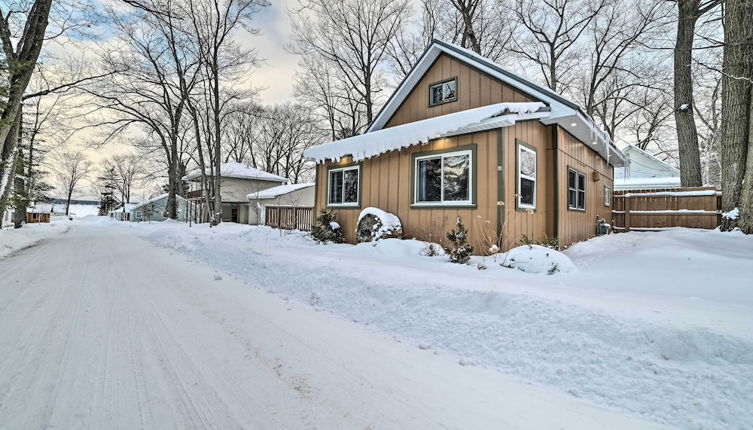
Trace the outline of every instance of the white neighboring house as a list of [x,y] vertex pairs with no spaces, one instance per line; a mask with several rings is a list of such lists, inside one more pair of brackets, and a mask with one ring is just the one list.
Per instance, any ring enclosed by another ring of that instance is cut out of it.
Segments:
[[630,145],[621,150],[627,159],[626,167],[615,167],[614,172],[615,176],[614,185],[616,190],[637,189],[652,189],[677,188],[681,187],[679,170],[645,151],[633,145]]
[[140,204],[137,202],[130,203],[125,203],[118,206],[119,207],[108,212],[108,216],[119,221],[130,221],[130,215],[132,210]]
[[302,183],[294,184],[282,185],[256,192],[247,195],[248,201],[248,223],[252,225],[261,225],[265,224],[265,215],[267,206],[288,206],[313,208],[315,201],[315,183]]
[[[239,163],[225,163],[220,165],[220,174],[221,178],[220,191],[222,203],[221,212],[222,222],[248,223],[248,204],[247,195],[280,185],[288,183],[288,179]],[[191,214],[199,222],[209,222],[209,215],[205,203],[204,192],[201,186],[201,173],[200,168],[192,171],[181,179],[190,183],[190,189],[186,197],[192,204]],[[208,167],[206,173],[210,173]]]

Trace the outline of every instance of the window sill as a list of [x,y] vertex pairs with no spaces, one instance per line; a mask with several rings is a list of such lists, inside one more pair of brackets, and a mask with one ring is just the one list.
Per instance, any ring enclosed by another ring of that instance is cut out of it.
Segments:
[[586,208],[582,209],[568,207],[568,209],[566,210],[573,212],[579,212],[584,213],[586,212]]
[[358,209],[360,208],[360,204],[327,204],[326,206],[327,208],[336,209]]
[[472,203],[460,203],[456,204],[450,203],[435,203],[417,204],[415,203],[410,206],[411,209],[472,209],[476,208],[476,204]]

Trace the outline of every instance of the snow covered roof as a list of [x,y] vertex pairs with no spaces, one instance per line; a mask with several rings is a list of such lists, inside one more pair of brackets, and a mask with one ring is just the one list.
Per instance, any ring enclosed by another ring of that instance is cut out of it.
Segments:
[[625,158],[614,144],[608,134],[599,128],[581,107],[551,90],[513,73],[503,68],[492,61],[474,52],[453,44],[437,40],[433,40],[416,64],[389,99],[367,131],[367,134],[383,128],[434,62],[442,53],[455,58],[545,103],[551,109],[551,114],[540,121],[545,124],[556,123],[593,149],[614,166],[623,166]]
[[298,190],[315,186],[315,183],[301,183],[295,184],[282,185],[274,187],[257,192],[248,194],[247,197],[249,200],[266,199],[270,199],[293,192]]
[[[167,197],[169,193],[164,193],[157,196],[151,198],[141,203],[137,204],[136,204],[129,209],[129,211],[132,211],[136,209],[140,208],[144,206],[158,201]],[[178,195],[176,195],[176,199],[179,201],[184,200],[184,198]]]
[[471,109],[374,131],[310,148],[303,152],[305,156],[318,162],[329,160],[337,161],[348,154],[355,160],[363,160],[390,151],[424,143],[433,139],[509,126],[520,120],[541,119],[550,116],[550,111],[542,102],[531,103],[500,103]]
[[646,177],[624,178],[616,178],[614,181],[614,188],[617,190],[650,189],[677,188],[681,187],[680,176],[674,177]]
[[676,174],[676,176],[680,177],[680,171],[675,167],[669,164],[648,152],[642,149],[635,145],[629,145],[621,150],[630,159],[629,153],[634,152],[640,154],[650,159],[654,162],[662,166]]
[[127,203],[123,204],[119,207],[116,209],[112,210],[108,213],[129,212],[135,208],[136,207],[140,205],[138,202],[130,202],[132,203]]
[[27,207],[27,212],[30,213],[52,213],[53,211],[53,205],[49,204],[37,204],[33,206],[28,208]]
[[[288,179],[246,165],[241,163],[224,163],[220,165],[220,171],[221,177],[230,178],[251,179],[280,182],[287,182]],[[201,169],[195,169],[182,178],[184,180],[191,181],[199,179],[201,176]],[[205,171],[206,175],[211,173],[209,167]]]

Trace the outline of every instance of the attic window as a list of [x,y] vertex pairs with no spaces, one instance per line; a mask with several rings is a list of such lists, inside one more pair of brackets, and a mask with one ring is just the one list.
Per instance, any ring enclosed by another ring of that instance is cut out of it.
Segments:
[[429,105],[430,107],[457,100],[457,78],[455,77],[450,79],[435,83],[429,86]]

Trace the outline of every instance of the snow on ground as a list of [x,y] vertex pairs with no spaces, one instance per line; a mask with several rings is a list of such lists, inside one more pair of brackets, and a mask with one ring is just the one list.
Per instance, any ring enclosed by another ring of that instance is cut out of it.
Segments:
[[69,227],[69,223],[65,221],[55,221],[48,223],[28,224],[19,229],[14,229],[12,225],[6,225],[0,232],[0,259],[1,259],[20,249],[27,248],[52,235],[66,231]]
[[[226,225],[210,230],[200,227],[189,230],[180,223],[144,224],[120,223],[103,218],[89,218],[84,222],[70,222],[70,229],[0,262],[0,427],[12,429],[60,428],[65,429],[261,428],[312,429],[396,428],[417,429],[642,429],[659,427],[623,413],[599,408],[589,402],[545,386],[522,383],[491,369],[459,364],[427,344],[424,349],[394,341],[390,335],[315,310],[332,299],[320,274],[295,280],[322,292],[320,306],[300,305],[226,276],[195,258],[156,246],[130,233],[143,231],[166,244],[174,237],[203,256],[213,245],[276,245],[292,258],[306,258],[292,248],[343,255],[342,261],[368,254],[366,247],[342,248],[316,247],[299,235],[279,236],[275,231]],[[259,264],[262,250],[247,248],[236,264]],[[258,266],[262,279],[285,267]],[[278,279],[287,288],[292,280]]]
[[[531,274],[499,267],[503,254],[492,258],[475,257],[469,267],[446,264],[446,257],[418,257],[424,246],[421,242],[388,240],[360,245],[317,245],[301,233],[288,233],[264,227],[223,224],[217,228],[158,225],[128,227],[159,245],[178,250],[253,285],[380,330],[412,344],[441,352],[461,362],[501,371],[523,381],[544,384],[604,406],[682,428],[750,428],[753,424],[753,263],[753,238],[733,233],[677,229],[656,233],[633,232],[603,237],[577,245],[565,252],[579,269],[571,273]],[[489,268],[482,271],[475,269],[480,262]]]

